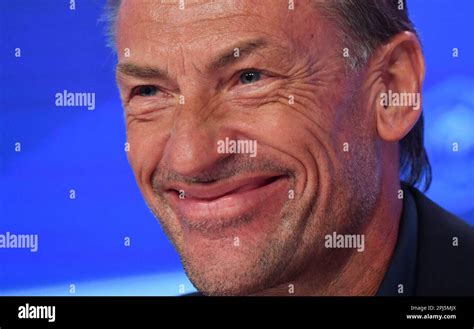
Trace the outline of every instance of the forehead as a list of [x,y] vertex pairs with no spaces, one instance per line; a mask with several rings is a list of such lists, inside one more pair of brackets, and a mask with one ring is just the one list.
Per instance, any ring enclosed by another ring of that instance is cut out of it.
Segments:
[[161,52],[184,47],[189,49],[207,47],[213,48],[217,45],[233,44],[241,39],[265,37],[283,43],[288,42],[306,44],[315,34],[320,19],[311,5],[311,0],[305,1],[298,1],[293,10],[289,9],[289,0],[216,0],[212,1],[192,0],[122,0],[117,23],[117,45],[119,49],[130,48],[142,54]]

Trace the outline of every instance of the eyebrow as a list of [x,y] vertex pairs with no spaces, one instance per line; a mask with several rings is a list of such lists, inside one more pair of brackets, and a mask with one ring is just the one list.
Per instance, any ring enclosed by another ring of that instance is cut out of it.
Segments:
[[142,66],[131,63],[121,63],[116,66],[119,73],[139,78],[143,78],[148,79],[153,78],[158,79],[162,79],[166,80],[170,78],[168,72],[159,68],[147,66]]
[[[240,42],[231,47],[224,51],[211,62],[207,67],[208,71],[218,70],[249,55],[257,50],[265,47],[269,43],[265,40],[261,38],[260,39],[256,39]],[[238,49],[239,55],[237,58],[235,55],[235,50]]]
[[[207,71],[214,71],[222,68],[244,58],[257,50],[265,47],[269,43],[262,38],[259,38],[240,42],[226,49],[212,61],[207,67]],[[132,63],[119,63],[117,66],[117,71],[123,74],[137,78],[170,80],[170,77],[167,71],[157,67],[143,66]],[[235,56],[235,50],[238,49],[239,56]]]

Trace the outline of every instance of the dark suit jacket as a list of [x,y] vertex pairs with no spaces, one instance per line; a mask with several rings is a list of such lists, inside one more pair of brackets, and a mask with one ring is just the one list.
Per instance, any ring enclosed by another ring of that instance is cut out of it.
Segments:
[[[418,214],[418,245],[415,281],[415,295],[422,296],[430,296],[434,295],[443,296],[474,296],[474,228],[457,217],[438,206],[416,189],[410,188],[415,201]],[[453,246],[453,237],[458,237],[458,247]]]

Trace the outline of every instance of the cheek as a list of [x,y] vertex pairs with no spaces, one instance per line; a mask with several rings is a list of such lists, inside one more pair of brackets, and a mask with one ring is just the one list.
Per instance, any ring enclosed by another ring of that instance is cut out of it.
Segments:
[[151,177],[156,168],[164,147],[166,136],[159,132],[161,131],[155,122],[132,122],[127,124],[127,141],[130,145],[130,149],[128,153],[128,158],[135,175],[137,183],[141,189],[151,189]]
[[258,142],[259,152],[265,148],[272,154],[277,156],[282,165],[288,165],[294,172],[296,180],[295,191],[295,199],[315,194],[318,186],[320,165],[330,168],[329,161],[328,141],[329,137],[321,127],[325,124],[313,119],[321,116],[315,116],[310,114],[320,110],[315,103],[307,99],[304,105],[294,102],[285,95],[254,110],[251,116],[251,123],[246,118],[232,118],[234,122],[245,122],[245,127],[240,127],[246,131],[246,136],[253,136]]
[[290,105],[287,98],[282,98],[271,126],[272,132],[268,132],[263,138],[272,137],[274,145],[298,162],[300,170],[297,174],[298,188],[308,194],[322,193],[321,190],[327,190],[331,184],[341,163],[342,142],[343,136],[337,120],[337,111],[333,104],[328,104],[329,100],[325,97],[317,97],[316,91],[306,92],[299,90],[293,90],[294,98]]

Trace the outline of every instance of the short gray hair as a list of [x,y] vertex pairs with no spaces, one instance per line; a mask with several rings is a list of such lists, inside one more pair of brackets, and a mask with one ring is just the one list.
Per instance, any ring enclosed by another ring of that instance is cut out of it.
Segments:
[[120,5],[122,0],[107,0],[103,13],[99,20],[101,22],[106,24],[105,28],[106,42],[107,46],[116,52],[115,38],[116,32],[116,23]]
[[[380,46],[386,43],[394,36],[403,31],[410,31],[416,34],[414,26],[409,18],[406,0],[331,0],[325,1],[315,0],[315,5],[327,17],[334,20],[340,30],[343,41],[347,43],[350,49],[354,49],[354,54],[350,59],[349,64],[353,70],[364,67],[375,50]],[[422,112],[418,121],[409,133],[399,142],[400,152],[399,166],[401,179],[411,186],[421,186],[425,192],[431,184],[432,175],[431,166],[424,145],[424,120]],[[101,20],[107,24],[106,36],[108,46],[115,50],[115,27],[121,0],[107,0],[106,7]]]

